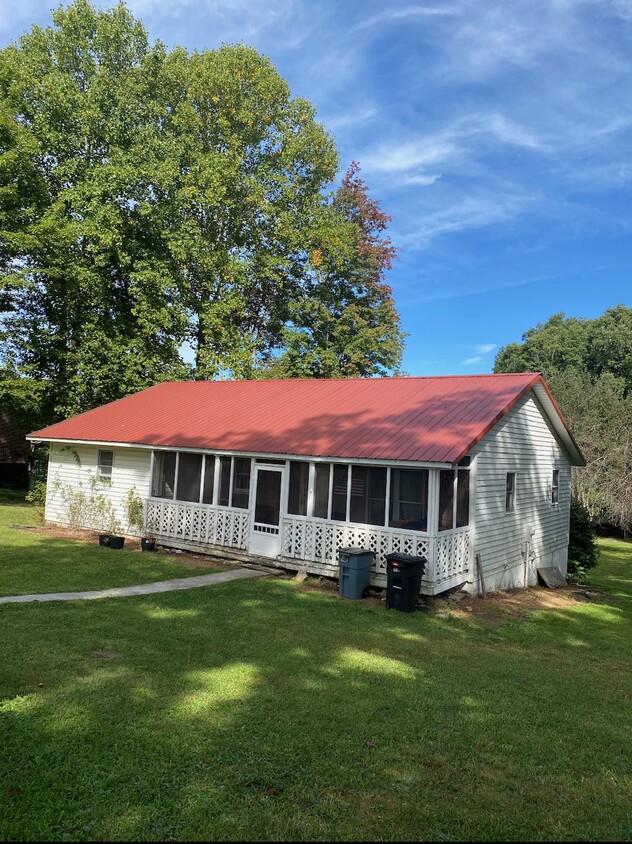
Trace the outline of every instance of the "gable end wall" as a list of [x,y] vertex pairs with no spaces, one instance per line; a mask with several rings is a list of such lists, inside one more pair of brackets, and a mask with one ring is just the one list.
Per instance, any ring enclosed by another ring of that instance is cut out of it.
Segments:
[[[537,583],[537,567],[555,565],[565,574],[567,567],[571,480],[571,466],[568,454],[557,437],[532,393],[528,393],[470,452],[476,459],[475,530],[472,549],[481,555],[486,589],[506,589],[520,587]],[[516,472],[515,508],[513,512],[505,512],[506,474]],[[552,471],[559,469],[559,504],[551,505]],[[527,543],[529,526],[534,530],[531,540]]]

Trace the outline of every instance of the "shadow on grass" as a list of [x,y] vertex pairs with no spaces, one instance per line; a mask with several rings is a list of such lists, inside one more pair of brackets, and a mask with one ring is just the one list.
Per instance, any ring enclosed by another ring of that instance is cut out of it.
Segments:
[[[8,608],[0,615],[3,647],[3,759],[0,796],[0,838],[131,840],[452,840],[620,839],[627,806],[625,779],[630,763],[630,747],[620,740],[629,723],[630,675],[616,670],[602,624],[611,630],[621,624],[572,611],[541,621],[487,630],[471,622],[443,622],[418,613],[407,615],[299,588],[291,581],[269,580],[226,584],[203,590],[127,600]],[[582,648],[560,645],[583,627],[586,643]]]

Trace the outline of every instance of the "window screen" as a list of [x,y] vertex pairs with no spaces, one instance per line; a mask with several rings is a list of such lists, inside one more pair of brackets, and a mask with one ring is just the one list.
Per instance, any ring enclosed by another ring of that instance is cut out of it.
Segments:
[[206,455],[205,460],[205,468],[203,489],[202,498],[203,503],[208,504],[213,504],[214,475],[215,469],[215,457],[212,455]]
[[177,500],[184,501],[199,502],[200,498],[200,490],[202,463],[202,455],[186,453],[181,452],[179,456],[178,467],[178,477],[176,491]]
[[348,466],[342,465],[334,464],[333,469],[334,474],[333,483],[331,518],[335,520],[346,521],[347,484],[348,486]]
[[456,527],[463,527],[469,525],[469,489],[470,471],[459,470],[457,473],[457,493],[456,516]]
[[305,516],[307,513],[307,505],[309,470],[309,463],[296,461],[290,462],[290,469],[288,499],[288,514]]
[[175,481],[176,452],[161,451],[154,454],[154,468],[152,482],[152,497],[173,499],[174,495]]
[[232,493],[232,506],[238,508],[247,509],[249,505],[250,475],[251,469],[251,458],[234,458],[233,488]]
[[414,530],[427,530],[428,490],[428,470],[391,469],[391,486],[389,508],[389,526]]
[[453,470],[440,470],[439,507],[439,531],[452,529],[454,525],[453,520],[454,494],[454,476],[455,474]]
[[231,457],[220,457],[220,464],[219,504],[223,506],[228,506],[229,504],[230,489]]
[[330,478],[330,464],[323,464],[317,463],[315,467],[314,517],[328,519],[329,484]]

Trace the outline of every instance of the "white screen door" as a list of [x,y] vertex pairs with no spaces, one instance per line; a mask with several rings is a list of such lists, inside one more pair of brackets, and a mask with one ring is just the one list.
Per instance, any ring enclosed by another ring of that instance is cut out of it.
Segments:
[[255,492],[254,499],[255,503],[250,540],[250,553],[273,557],[278,556],[281,551],[282,538],[281,533],[281,507],[285,466],[276,467],[255,465],[255,473],[254,484]]

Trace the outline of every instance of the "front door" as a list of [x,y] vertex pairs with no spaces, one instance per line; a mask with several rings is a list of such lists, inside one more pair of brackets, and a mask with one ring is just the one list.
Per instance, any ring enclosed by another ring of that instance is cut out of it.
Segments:
[[281,528],[281,507],[285,466],[263,466],[255,464],[254,487],[254,500],[255,504],[250,537],[250,553],[276,558],[281,552],[282,541]]

